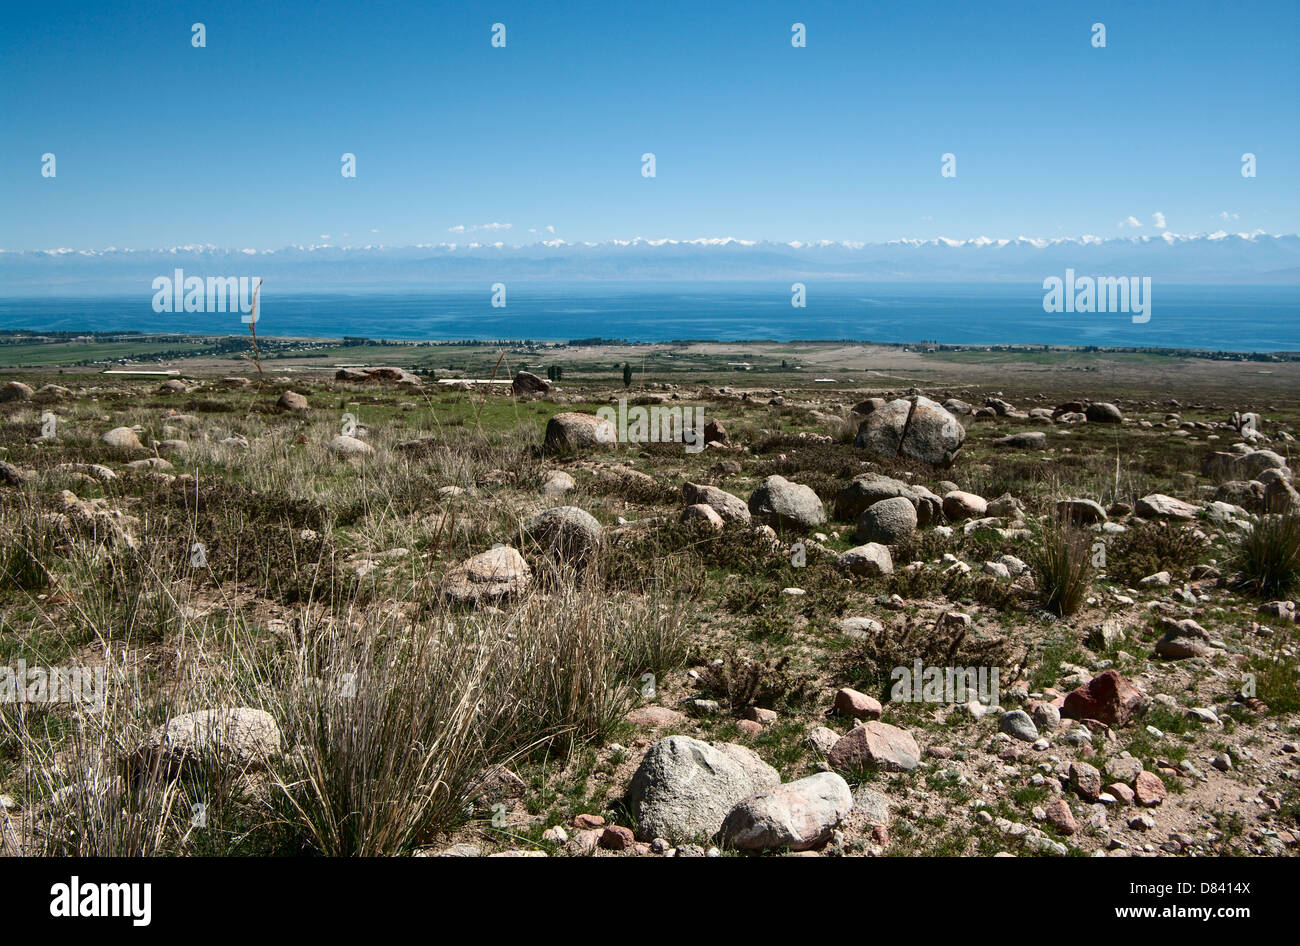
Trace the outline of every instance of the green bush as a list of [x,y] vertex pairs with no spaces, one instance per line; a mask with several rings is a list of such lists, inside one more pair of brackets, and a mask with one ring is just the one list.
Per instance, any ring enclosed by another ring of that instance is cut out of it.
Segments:
[[1134,584],[1151,575],[1161,571],[1177,572],[1185,570],[1197,563],[1205,548],[1203,541],[1194,535],[1193,531],[1183,527],[1164,524],[1135,521],[1128,525],[1128,531],[1114,539],[1108,551],[1108,575],[1127,584]]

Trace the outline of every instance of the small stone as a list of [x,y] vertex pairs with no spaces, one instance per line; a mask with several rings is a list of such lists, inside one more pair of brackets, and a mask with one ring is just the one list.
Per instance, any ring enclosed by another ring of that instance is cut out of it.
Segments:
[[1159,777],[1153,773],[1144,771],[1138,775],[1134,781],[1134,794],[1139,805],[1146,807],[1154,807],[1160,804],[1166,796],[1167,790]]
[[1037,702],[1032,709],[1032,719],[1035,726],[1041,731],[1052,732],[1059,728],[1061,721],[1060,709],[1052,703],[1046,702]]
[[1058,797],[1049,803],[1046,810],[1046,820],[1064,835],[1073,835],[1077,830],[1077,823],[1070,809],[1069,805],[1064,798]]
[[1038,737],[1038,733],[1034,723],[1030,716],[1022,710],[1014,710],[1003,714],[998,725],[1000,731],[1024,742],[1034,742]]
[[627,827],[616,825],[612,825],[604,828],[600,836],[599,843],[600,847],[610,850],[620,851],[631,847],[635,841],[632,831]]
[[1102,781],[1100,771],[1089,763],[1077,761],[1070,764],[1069,777],[1071,785],[1079,796],[1089,801],[1097,801],[1101,791]]
[[883,711],[881,704],[874,698],[849,688],[842,688],[835,694],[834,703],[834,710],[840,714],[862,719],[878,719]]

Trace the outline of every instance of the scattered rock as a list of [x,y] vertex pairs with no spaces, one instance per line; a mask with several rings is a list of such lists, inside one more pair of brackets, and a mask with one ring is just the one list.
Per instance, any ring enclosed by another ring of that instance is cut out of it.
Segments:
[[232,768],[245,769],[261,767],[281,752],[281,733],[273,717],[267,712],[254,708],[238,707],[203,710],[174,717],[151,733],[138,759],[142,764],[151,765],[156,755],[168,769],[182,769],[214,759]]
[[1059,501],[1056,506],[1058,516],[1075,524],[1085,526],[1107,521],[1107,514],[1100,504],[1092,500],[1075,498]]
[[564,471],[556,470],[547,474],[539,489],[540,494],[549,497],[560,497],[576,488],[576,482],[571,475]]
[[1057,797],[1048,803],[1046,809],[1046,820],[1064,835],[1072,835],[1077,832],[1078,826],[1068,803],[1063,797]]
[[683,486],[683,496],[686,502],[691,505],[702,504],[709,506],[725,521],[748,523],[751,518],[750,508],[745,501],[736,496],[717,487],[686,482]]
[[987,512],[987,502],[982,498],[974,494],[957,490],[946,493],[943,499],[943,513],[950,520],[957,522],[968,519],[978,519],[984,517]]
[[893,545],[906,540],[915,532],[918,522],[916,508],[911,500],[901,496],[881,500],[868,507],[858,519],[854,539],[860,542]]
[[627,720],[635,725],[650,728],[683,725],[687,719],[685,715],[674,710],[660,706],[646,706],[635,709],[627,714]]
[[617,441],[617,428],[609,420],[590,414],[567,412],[553,415],[547,424],[544,440],[544,450],[554,453],[570,452],[590,448],[613,448]]
[[925,397],[917,395],[909,398],[891,401],[870,413],[860,426],[853,445],[883,457],[905,457],[936,466],[949,466],[965,440],[966,432],[954,416],[937,403]]
[[454,602],[465,604],[478,604],[497,601],[523,591],[531,581],[531,570],[518,551],[508,546],[499,546],[474,556],[447,572],[443,586],[444,594]]
[[871,721],[856,727],[848,734],[839,739],[829,754],[828,759],[833,768],[843,771],[859,770],[871,766],[877,766],[887,771],[908,771],[915,768],[920,762],[920,750],[914,738],[906,731],[894,726],[877,721]]
[[1143,518],[1151,519],[1178,520],[1194,520],[1198,511],[1197,507],[1187,503],[1162,494],[1150,494],[1138,500],[1135,509],[1137,515]]
[[0,387],[0,402],[27,401],[33,399],[33,389],[27,384],[16,381],[9,381]]
[[1101,772],[1094,766],[1084,761],[1075,761],[1070,764],[1069,771],[1069,778],[1071,786],[1079,796],[1089,801],[1097,801],[1101,793],[1102,783]]
[[1047,433],[1040,431],[1025,431],[1004,436],[994,441],[994,446],[1005,448],[1030,449],[1047,449]]
[[353,457],[368,456],[374,453],[372,446],[356,437],[340,434],[334,436],[329,443],[327,448],[330,452],[342,457]]
[[1138,804],[1144,807],[1156,807],[1166,798],[1167,790],[1161,779],[1153,772],[1143,771],[1137,775],[1133,783],[1134,794]]
[[532,373],[520,370],[515,376],[511,385],[513,393],[517,396],[528,396],[548,393],[551,386],[548,381]]
[[1192,619],[1187,619],[1176,621],[1164,617],[1159,625],[1163,633],[1155,645],[1155,651],[1158,655],[1173,659],[1206,656],[1211,652],[1210,637],[1207,631]]
[[112,448],[125,451],[134,450],[142,450],[143,446],[135,430],[129,427],[117,427],[103,434],[101,438],[102,442]]
[[1093,719],[1110,726],[1124,726],[1147,707],[1147,699],[1141,692],[1114,670],[1106,670],[1065,696],[1061,711],[1063,717],[1075,719]]
[[527,521],[524,525],[523,530],[528,539],[542,548],[544,552],[563,562],[580,566],[588,562],[600,547],[602,539],[602,528],[598,520],[582,509],[572,506],[561,506],[545,510]]
[[661,837],[674,841],[709,838],[716,834],[732,809],[740,802],[757,793],[780,784],[779,774],[747,748],[733,744],[704,742],[685,736],[670,736],[652,745],[632,778],[627,796],[637,819],[637,835],[646,841]]
[[821,500],[811,488],[790,481],[778,475],[772,475],[763,480],[750,496],[748,506],[750,513],[773,527],[806,530],[822,524],[826,521],[825,511]]
[[742,801],[727,815],[720,832],[722,840],[741,850],[808,850],[826,842],[835,826],[853,809],[854,800],[850,788],[842,777],[832,772],[823,772],[762,791]]
[[1088,422],[1093,423],[1113,423],[1118,424],[1123,423],[1123,414],[1115,404],[1106,402],[1091,402],[1085,407],[1084,413]]
[[838,566],[856,576],[874,577],[893,574],[894,569],[891,554],[886,546],[875,543],[869,543],[849,550],[839,556],[837,560]]
[[294,412],[306,411],[308,408],[308,403],[307,399],[304,395],[291,391],[284,391],[280,396],[276,404],[277,409],[281,411]]
[[849,688],[842,688],[836,692],[833,705],[835,712],[855,718],[864,719],[877,719],[881,716],[883,709],[879,701],[872,697]]
[[697,503],[686,507],[680,517],[681,521],[686,522],[696,521],[703,522],[716,531],[722,531],[725,527],[725,523],[720,515],[711,506],[701,503]]
[[1038,732],[1034,722],[1030,716],[1022,710],[1013,710],[1002,715],[999,724],[999,730],[1019,740],[1032,743],[1038,739]]

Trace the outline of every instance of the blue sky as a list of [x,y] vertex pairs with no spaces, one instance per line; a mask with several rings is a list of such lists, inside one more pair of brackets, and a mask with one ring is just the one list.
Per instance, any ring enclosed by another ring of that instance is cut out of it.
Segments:
[[[784,240],[1158,235],[1158,212],[1171,232],[1300,231],[1300,4],[1285,2],[816,3],[802,2],[507,3],[363,2],[21,4],[5,0],[0,29],[0,248],[215,246],[268,248],[325,242],[339,244],[727,237]],[[1241,177],[1241,153],[1257,154],[1258,177]],[[357,178],[340,176],[342,153],[357,155]],[[657,178],[641,177],[642,153],[656,153]],[[957,155],[957,178],[939,175],[944,152]],[[789,43],[794,22],[807,24],[807,48]],[[1107,48],[1090,45],[1092,23],[1106,24]],[[490,46],[492,23],[506,24],[507,47]],[[56,154],[57,178],[41,177],[41,155]],[[207,48],[191,47],[193,22],[206,24]]]

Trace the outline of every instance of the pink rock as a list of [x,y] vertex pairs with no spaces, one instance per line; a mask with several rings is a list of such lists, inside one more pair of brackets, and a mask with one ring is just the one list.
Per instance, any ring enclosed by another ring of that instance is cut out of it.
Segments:
[[593,829],[602,828],[607,824],[603,816],[587,814],[579,814],[573,818],[573,827],[580,829]]
[[1129,805],[1133,804],[1135,797],[1134,791],[1126,784],[1117,782],[1107,786],[1106,790],[1124,804]]
[[877,721],[871,721],[855,728],[836,742],[827,758],[833,768],[843,770],[860,769],[874,765],[889,771],[912,770],[920,763],[920,749],[910,733],[897,727]]
[[857,718],[870,719],[878,719],[882,713],[883,709],[880,703],[872,697],[849,688],[843,688],[837,691],[834,701],[835,712]]
[[569,846],[572,851],[579,855],[589,855],[594,853],[599,844],[602,833],[602,829],[590,829],[588,830],[577,830],[570,840]]
[[644,706],[627,713],[627,720],[635,725],[647,727],[657,727],[679,725],[685,722],[686,718],[683,714],[665,707],[657,706]]
[[1077,823],[1065,799],[1058,797],[1048,804],[1046,809],[1047,821],[1058,829],[1062,834],[1071,835],[1077,831]]
[[1088,801],[1097,801],[1101,791],[1101,772],[1090,764],[1085,762],[1074,761],[1070,764],[1069,771],[1070,783],[1078,795]]
[[1144,771],[1137,776],[1134,781],[1134,794],[1139,804],[1145,807],[1153,807],[1159,805],[1168,794],[1164,784],[1158,776],[1151,772]]
[[737,723],[737,729],[742,733],[748,736],[752,737],[760,735],[763,731],[763,725],[753,720],[742,720]]
[[685,508],[679,519],[684,522],[699,521],[704,523],[716,531],[722,531],[725,527],[724,519],[710,506],[706,504],[693,504]]
[[1078,719],[1094,719],[1111,726],[1124,726],[1146,706],[1146,697],[1135,687],[1113,670],[1107,670],[1067,695],[1061,708],[1063,717]]
[[605,827],[600,837],[599,843],[601,847],[611,850],[622,850],[632,847],[635,843],[633,832],[627,827],[615,825]]

